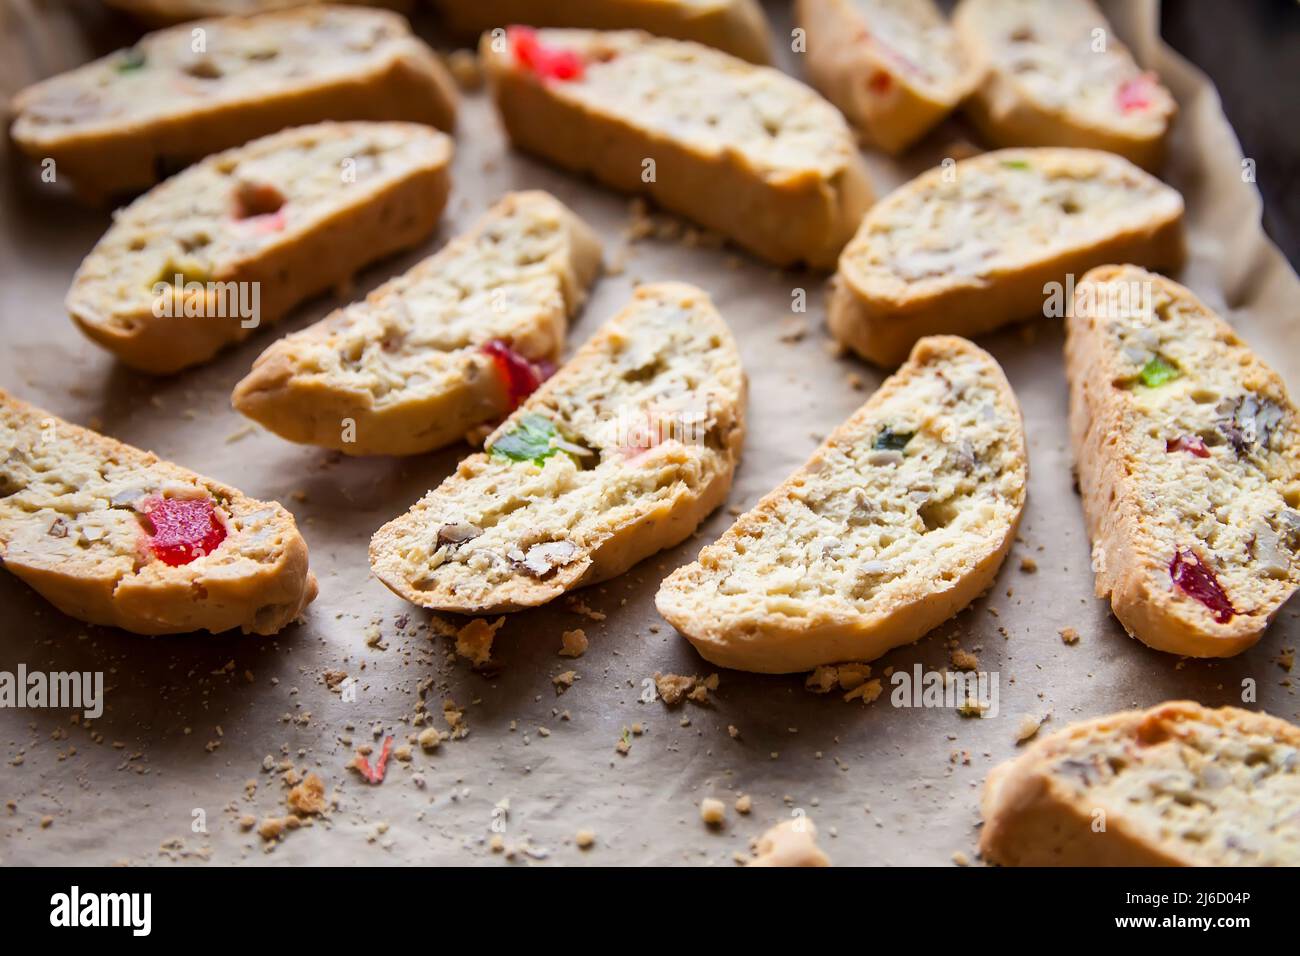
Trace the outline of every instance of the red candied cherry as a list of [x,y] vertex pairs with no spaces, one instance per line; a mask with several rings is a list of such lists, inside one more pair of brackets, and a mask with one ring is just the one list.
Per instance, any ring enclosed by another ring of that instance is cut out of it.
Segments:
[[1189,549],[1177,550],[1170,564],[1170,575],[1175,586],[1184,593],[1200,602],[1212,612],[1216,621],[1221,624],[1227,624],[1237,612],[1228,597],[1211,568],[1207,566],[1195,552]]
[[215,512],[213,503],[206,498],[197,499],[152,497],[144,500],[137,506],[149,525],[149,548],[158,559],[171,566],[184,565],[215,550],[227,536],[227,531]]
[[514,410],[554,372],[554,363],[546,362],[535,364],[513,349],[509,343],[500,339],[493,339],[482,344],[479,349],[491,358],[506,388],[510,404],[510,411]]
[[1116,103],[1123,113],[1129,113],[1145,109],[1152,105],[1151,96],[1155,82],[1155,75],[1148,72],[1139,75],[1121,84],[1116,92]]
[[877,69],[870,76],[867,83],[868,87],[872,93],[879,95],[883,95],[889,92],[893,85],[891,76],[886,71]]
[[1178,451],[1185,451],[1199,458],[1209,458],[1211,454],[1204,441],[1198,436],[1182,435],[1166,441],[1166,452],[1171,453]]
[[507,29],[507,38],[516,61],[523,67],[535,73],[544,79],[553,79],[563,81],[581,79],[584,73],[584,63],[576,51],[551,47],[542,42],[534,29],[522,26],[512,26]]
[[278,188],[268,183],[240,180],[233,190],[232,215],[236,220],[247,222],[259,232],[272,232],[282,230],[286,222],[284,208],[288,199]]

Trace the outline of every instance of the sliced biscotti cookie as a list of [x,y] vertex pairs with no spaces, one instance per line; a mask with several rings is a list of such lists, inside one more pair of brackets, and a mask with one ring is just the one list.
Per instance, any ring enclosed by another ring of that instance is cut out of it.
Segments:
[[720,666],[765,673],[797,672],[842,661],[867,661],[915,640],[962,609],[991,584],[1010,547],[1026,496],[1027,464],[1021,411],[999,365],[989,354],[958,337],[930,337],[917,344],[909,361],[823,443],[806,464],[743,516],[693,563],[666,578],[655,601],[661,615],[685,635],[705,659]]
[[59,180],[65,176],[91,200],[149,187],[172,170],[207,155],[289,127],[326,120],[401,120],[452,129],[455,113],[455,85],[433,51],[411,33],[405,18],[387,11],[326,5],[312,5],[249,17],[220,18],[189,23],[147,35],[134,46],[24,89],[14,100],[12,135],[23,152],[36,160],[53,159]]
[[866,141],[890,153],[900,153],[942,120],[969,94],[980,78],[944,17],[931,0],[797,0],[795,19],[806,32],[805,68],[813,85],[845,114]]
[[297,618],[317,594],[316,580],[308,569],[308,551],[291,515],[281,505],[251,499],[239,491],[127,445],[66,422],[0,391],[0,563],[66,614],[88,622],[150,635],[206,630],[216,633],[239,627],[246,633],[273,634]]
[[285,438],[354,454],[417,454],[450,444],[474,428],[506,417],[535,389],[559,361],[568,319],[581,305],[599,267],[600,241],[587,225],[547,192],[525,192],[506,195],[466,234],[358,302],[268,347],[233,392],[233,405],[240,411]]
[[647,195],[663,206],[724,235],[755,254],[782,266],[802,261],[819,268],[830,268],[873,199],[865,166],[842,115],[809,88],[773,68],[752,65],[708,47],[631,31],[609,32],[513,28],[501,43],[487,34],[480,51],[504,127],[516,146],[620,190]]
[[1043,312],[1052,299],[1049,283],[1064,287],[1068,277],[1107,262],[1126,261],[1157,269],[1174,269],[1183,262],[1183,200],[1177,192],[1114,154],[1091,150],[1030,149],[997,151],[930,170],[890,194],[874,206],[841,256],[828,307],[828,326],[837,340],[872,362],[889,367],[902,361],[915,341],[926,334],[949,333],[974,336]]
[[435,228],[449,192],[450,138],[418,123],[320,123],[284,131],[207,159],[179,173],[115,214],[113,225],[79,267],[65,302],[74,321],[91,339],[134,368],[157,374],[170,373],[209,359],[222,348],[250,336],[259,325],[273,323],[305,299],[342,284],[364,265],[421,241]]
[[1157,170],[1163,163],[1168,129],[1178,109],[1172,96],[1153,73],[1141,70],[1092,0],[961,0],[953,16],[960,42],[985,78],[966,104],[966,111],[987,140],[997,146],[1058,146],[1095,148],[1117,153],[1148,170]]
[[483,32],[512,25],[582,28],[605,30],[637,29],[660,36],[701,43],[757,64],[770,63],[770,29],[759,0],[549,0],[545,4],[529,0],[432,0],[449,30],[463,37],[477,37]]
[[1198,657],[1230,657],[1253,645],[1300,583],[1300,422],[1282,381],[1223,321],[1179,284],[1132,266],[1107,266],[1088,272],[1075,291],[1075,303],[1067,325],[1066,370],[1070,385],[1070,431],[1083,505],[1092,542],[1097,596],[1110,598],[1114,612],[1129,633],[1156,649]]
[[[327,0],[104,0],[105,4],[130,14],[146,24],[153,26],[168,25],[202,18],[251,15],[322,3]],[[413,0],[328,0],[328,2],[341,5],[352,4],[387,8],[407,14],[413,6]]]
[[1300,728],[1280,719],[1231,707],[1212,709],[1190,701],[1172,701],[1144,711],[1128,711],[1074,724],[1031,744],[1020,756],[991,770],[983,791],[980,849],[984,858],[1007,866],[1300,866]]
[[745,379],[732,335],[704,292],[686,284],[664,283],[639,287],[631,303],[611,320],[487,439],[486,451],[463,460],[455,473],[400,517],[378,530],[371,543],[371,568],[379,579],[403,598],[431,609],[466,613],[510,611],[542,604],[569,590],[615,576],[647,556],[684,540],[726,497],[740,453],[744,429]]

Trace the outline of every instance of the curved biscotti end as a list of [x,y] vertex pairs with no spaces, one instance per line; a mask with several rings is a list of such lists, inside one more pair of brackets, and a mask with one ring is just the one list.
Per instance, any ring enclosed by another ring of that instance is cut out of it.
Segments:
[[893,155],[902,152],[947,116],[976,86],[980,76],[939,9],[929,0],[900,4],[878,0],[797,0],[794,21],[806,31],[807,51],[801,58],[812,85],[841,110],[867,142]]
[[[999,146],[1054,146],[1095,148],[1115,153],[1148,170],[1157,170],[1163,163],[1169,129],[1177,113],[1177,104],[1154,73],[1142,71],[1092,0],[1067,0],[1049,5],[1032,5],[1009,0],[960,0],[952,20],[960,41],[985,78],[965,104],[965,110],[987,140]],[[1099,34],[1107,40],[1101,49],[1096,45]]]
[[604,0],[568,0],[560,4],[533,2],[529,0],[477,0],[471,4],[458,0],[432,0],[445,28],[460,38],[477,38],[483,33],[510,23],[532,26],[610,30],[641,30],[658,36],[703,44],[756,64],[770,63],[771,31],[759,0],[623,0],[614,4]]
[[1179,284],[1135,266],[1119,265],[1092,269],[1077,286],[1067,325],[1066,368],[1070,389],[1070,431],[1085,516],[1093,546],[1097,595],[1111,598],[1113,611],[1131,635],[1160,650],[1197,657],[1230,657],[1253,645],[1300,584],[1300,419],[1281,378],[1255,355],[1230,326]]
[[502,123],[514,145],[568,170],[589,175],[612,188],[649,197],[661,206],[713,230],[760,257],[783,267],[801,262],[828,269],[873,198],[864,162],[844,117],[812,89],[777,70],[754,65],[700,44],[657,37],[636,31],[536,30],[517,28],[500,41],[486,33],[480,44],[480,54]]
[[[12,136],[22,151],[35,160],[54,159],[60,176],[88,198],[97,200],[150,187],[170,171],[207,156],[289,127],[329,120],[390,120],[453,127],[456,108],[455,85],[434,52],[412,33],[405,18],[393,12],[356,6],[310,4],[243,17],[235,16],[195,21],[148,34],[133,46],[25,88],[14,98]],[[192,30],[203,30],[207,48],[197,52],[192,48]]]
[[919,341],[910,359],[793,474],[700,554],[698,560],[667,577],[656,598],[657,609],[706,659],[718,665],[765,673],[797,672],[836,662],[870,660],[921,636],[962,609],[992,583],[1012,543],[1027,493],[1027,460],[1021,412],[1003,373],[993,357],[964,339],[940,335]]
[[569,318],[583,305],[602,259],[600,241],[590,227],[554,197],[540,190],[506,194],[467,232],[358,302],[270,345],[235,389],[231,399],[237,410],[287,439],[330,448],[352,455],[409,455],[431,451],[461,439],[467,432],[506,417],[560,359]]
[[[105,0],[105,4],[129,14],[147,26],[155,28],[173,25],[203,18],[226,17],[249,12],[250,4],[238,0]],[[414,0],[329,0],[333,4],[382,7],[404,14],[410,13]],[[256,0],[257,12],[268,12],[302,6],[301,0]]]
[[[1212,709],[1190,701],[1171,701],[1143,711],[1127,711],[1077,723],[1033,742],[1019,756],[991,770],[983,790],[980,850],[984,859],[1004,865],[1045,866],[1300,865],[1300,826],[1295,817],[1300,771],[1295,755],[1300,742],[1300,728],[1280,719],[1231,707]],[[1171,780],[1179,791],[1171,796]]]
[[1162,270],[1177,268],[1184,259],[1183,200],[1177,192],[1120,157],[1099,150],[1043,148],[998,150],[925,172],[874,205],[841,255],[827,314],[834,338],[867,359],[887,367],[900,363],[916,340],[928,334],[978,335],[1035,315],[1063,316],[1071,278],[1105,262],[1124,261]]
[[465,613],[510,611],[542,604],[569,590],[615,576],[647,556],[685,540],[728,493],[743,442],[746,384],[734,338],[704,291],[686,284],[670,282],[639,286],[630,304],[603,326],[572,358],[486,439],[485,452],[467,457],[449,479],[375,534],[370,549],[372,571],[382,582],[406,599],[431,609]]
[[290,513],[277,503],[260,501],[152,455],[68,423],[0,392],[0,446],[10,450],[0,467],[0,553],[4,566],[63,612],[84,621],[145,634],[170,634],[204,630],[217,633],[240,627],[245,633],[274,634],[297,618],[317,594],[317,582],[308,567],[308,551]]
[[78,328],[129,366],[154,374],[169,374],[209,359],[220,350],[275,322],[302,301],[343,282],[362,266],[420,241],[434,229],[448,195],[452,144],[447,135],[417,123],[320,123],[282,131],[206,159],[152,189],[115,215],[113,224],[78,268],[65,303]]

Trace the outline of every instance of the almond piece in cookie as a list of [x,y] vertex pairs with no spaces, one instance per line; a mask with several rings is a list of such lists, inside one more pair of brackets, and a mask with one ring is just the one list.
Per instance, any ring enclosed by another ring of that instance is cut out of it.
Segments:
[[782,266],[803,262],[817,268],[830,268],[873,199],[865,165],[843,116],[815,92],[776,69],[755,66],[708,47],[631,31],[535,30],[520,27],[508,31],[502,43],[485,34],[480,49],[499,114],[513,145],[622,191],[645,195],[664,207],[721,234],[760,257]]
[[1092,0],[961,0],[954,13],[954,26],[962,45],[984,79],[964,108],[984,137],[997,146],[1051,146],[1091,148],[1113,152],[1152,172],[1163,164],[1168,131],[1177,111],[1176,101],[1154,73],[1142,71]]
[[900,363],[918,338],[930,334],[980,335],[1015,321],[1050,313],[1053,288],[1064,289],[1070,277],[1107,262],[1126,261],[1161,270],[1177,268],[1183,260],[1183,200],[1176,191],[1117,156],[1091,149],[1001,150],[932,169],[891,193],[872,208],[841,256],[828,309],[828,324],[836,340],[870,361],[887,367]]
[[22,90],[13,101],[12,138],[23,152],[37,162],[53,159],[60,182],[66,177],[84,197],[96,201],[121,193],[148,188],[171,172],[205,156],[290,127],[328,120],[397,120],[452,129],[455,115],[455,84],[432,50],[412,34],[404,17],[387,11],[327,5],[311,5],[254,16],[196,21],[146,35],[137,44]]
[[976,85],[980,77],[944,17],[931,0],[797,0],[795,21],[807,31],[807,52],[802,59],[811,83],[840,109],[868,142],[893,155],[904,150],[952,112]]
[[1190,701],[1171,701],[1144,711],[1128,711],[1073,724],[1028,746],[1018,757],[992,769],[983,790],[980,851],[987,860],[1010,866],[1300,866],[1300,728],[1280,719],[1231,707],[1212,709]]
[[601,251],[597,235],[562,204],[544,191],[507,194],[467,233],[365,298],[269,346],[231,396],[236,409],[287,439],[360,455],[408,455],[430,451],[458,440],[475,427],[499,421],[515,409],[558,364],[569,317],[581,306],[599,267]]
[[744,434],[745,380],[733,336],[705,293],[684,283],[641,285],[630,304],[609,321],[487,439],[484,452],[470,456],[441,485],[375,534],[370,549],[372,572],[404,599],[428,608],[470,614],[511,611],[543,604],[570,590],[613,577],[649,555],[683,541],[727,497]]
[[151,636],[205,630],[217,633],[239,627],[244,633],[274,634],[293,621],[317,595],[316,580],[309,570],[307,548],[290,514],[277,503],[263,502],[148,453],[71,424],[0,392],[0,562],[69,617]]
[[770,30],[759,0],[543,0],[432,0],[445,25],[458,36],[476,38],[482,33],[509,24],[524,24],[535,27],[570,27],[609,30],[636,29],[660,36],[701,43],[757,64],[770,63]]
[[1106,266],[1088,272],[1079,283],[1067,328],[1066,371],[1070,386],[1070,436],[1093,554],[1097,596],[1109,598],[1116,616],[1130,634],[1158,650],[1196,657],[1231,657],[1254,645],[1300,583],[1300,421],[1282,380],[1215,314],[1179,284],[1132,266]]
[[114,223],[79,267],[65,302],[73,319],[86,335],[135,369],[165,375],[208,360],[222,348],[250,336],[260,326],[275,323],[299,303],[345,281],[363,266],[423,240],[435,228],[448,194],[452,141],[444,134],[414,123],[322,123],[277,133],[202,161],[159,185],[115,215]]
[[666,578],[656,597],[657,610],[686,637],[706,660],[721,666],[762,673],[793,673],[836,662],[873,660],[891,649],[914,641],[961,610],[992,583],[1012,543],[1027,493],[1027,461],[1021,411],[998,363],[983,350],[958,337],[930,337],[917,344],[910,359],[791,476],[744,515],[695,561]]

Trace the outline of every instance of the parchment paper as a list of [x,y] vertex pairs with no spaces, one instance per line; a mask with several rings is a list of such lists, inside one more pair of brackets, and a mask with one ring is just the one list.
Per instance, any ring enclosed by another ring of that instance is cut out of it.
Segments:
[[[723,508],[690,541],[579,597],[606,619],[595,621],[564,604],[512,616],[499,634],[487,674],[449,657],[450,642],[426,633],[427,615],[397,599],[367,573],[368,536],[450,472],[466,447],[415,459],[344,460],[253,430],[229,408],[228,391],[277,332],[269,330],[203,368],[158,381],[123,370],[74,330],[61,305],[75,267],[108,225],[107,214],[82,207],[5,147],[0,241],[0,383],[21,397],[292,509],[308,542],[322,592],[302,623],[271,639],[199,636],[147,639],[67,620],[10,575],[0,575],[0,669],[105,671],[107,711],[89,727],[72,723],[68,710],[0,710],[0,807],[0,861],[7,863],[154,863],[729,864],[761,830],[800,811],[817,821],[823,846],[837,864],[949,864],[957,850],[974,856],[980,783],[989,767],[1013,754],[1022,716],[1051,714],[1042,732],[1109,711],[1187,697],[1212,705],[1240,704],[1243,679],[1256,681],[1259,708],[1295,720],[1298,699],[1278,655],[1297,644],[1296,610],[1287,609],[1257,647],[1228,662],[1181,661],[1130,640],[1092,593],[1089,548],[1069,470],[1059,322],[1042,320],[981,340],[1002,362],[1024,408],[1031,451],[1030,495],[1019,542],[992,591],[949,624],[874,666],[945,668],[954,641],[999,677],[999,716],[969,720],[948,709],[895,709],[886,695],[870,706],[806,692],[802,678],[723,673],[711,706],[641,703],[643,681],[657,671],[704,675],[713,671],[654,612],[656,586],[734,520]],[[359,276],[356,296],[439,248],[508,188],[548,188],[599,229],[624,273],[603,278],[571,333],[570,350],[624,303],[636,280],[683,279],[707,288],[737,334],[751,383],[750,433],[729,505],[746,509],[804,460],[821,438],[865,399],[884,376],[855,359],[830,357],[824,325],[825,276],[780,272],[735,252],[650,238],[623,251],[629,200],[509,152],[482,93],[464,98],[452,202],[437,235],[425,245]],[[1192,261],[1178,278],[1226,315],[1295,388],[1300,388],[1296,276],[1260,231],[1258,191],[1242,179],[1242,154],[1209,81],[1159,42],[1155,3],[1108,4],[1116,29],[1173,90],[1182,108],[1165,177],[1186,197]],[[3,26],[6,92],[131,41],[134,27],[91,2],[15,1]],[[435,727],[446,697],[465,708],[470,735],[391,766],[382,786],[368,785],[344,767],[375,725],[405,743],[422,682]],[[326,817],[270,846],[236,821],[285,814],[282,775],[261,769],[266,755],[320,775],[338,804]],[[959,150],[969,134],[950,121],[900,163],[870,159],[879,193]],[[576,662],[557,656],[562,630],[584,628],[591,648]],[[709,795],[728,802],[726,826],[706,829],[697,807]],[[360,678],[353,703],[325,688],[325,669]],[[302,328],[337,304],[323,299],[300,309],[281,329]],[[778,36],[789,36],[788,4],[770,3]],[[550,678],[572,668],[581,678],[560,696]],[[596,846],[583,852],[573,842],[580,827],[596,831]],[[791,314],[792,289],[807,289],[808,313]],[[640,723],[626,757],[614,751],[625,729]],[[370,622],[378,621],[385,649],[366,646]],[[753,796],[751,815],[729,809],[740,793]],[[1057,631],[1074,626],[1082,639],[1067,647]],[[493,854],[488,841],[498,831],[510,853]]]

